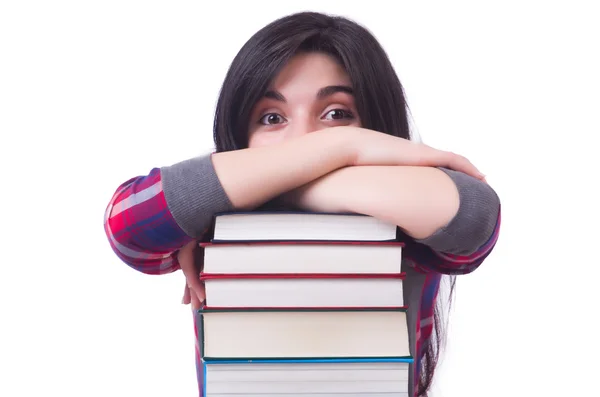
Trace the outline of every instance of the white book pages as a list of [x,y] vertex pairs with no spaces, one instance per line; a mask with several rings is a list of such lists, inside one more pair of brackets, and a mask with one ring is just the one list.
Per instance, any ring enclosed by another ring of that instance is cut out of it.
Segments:
[[396,226],[379,220],[373,217],[358,215],[339,215],[296,213],[234,213],[217,216],[215,222],[214,240],[232,241],[311,240],[354,241],[384,241],[396,239]]
[[228,279],[208,279],[204,281],[206,290],[206,306],[219,307],[363,307],[396,307],[403,306],[403,296],[402,279],[398,278],[291,278],[284,279],[278,278],[230,278]]

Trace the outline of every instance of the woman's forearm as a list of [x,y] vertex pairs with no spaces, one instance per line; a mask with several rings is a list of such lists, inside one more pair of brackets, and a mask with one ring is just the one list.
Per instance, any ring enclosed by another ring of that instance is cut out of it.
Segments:
[[337,169],[349,165],[353,160],[353,149],[348,138],[348,132],[339,128],[331,131],[315,133],[292,139],[276,145],[214,154],[212,160],[218,178],[229,199],[236,209],[251,209],[264,203],[285,192],[303,185]]
[[416,239],[425,239],[449,223],[457,214],[460,202],[457,187],[449,176],[439,169],[430,167],[386,166],[358,166],[342,168],[329,174],[298,190],[295,199],[300,206],[310,210],[329,212],[348,212],[366,214],[396,224],[406,233]]

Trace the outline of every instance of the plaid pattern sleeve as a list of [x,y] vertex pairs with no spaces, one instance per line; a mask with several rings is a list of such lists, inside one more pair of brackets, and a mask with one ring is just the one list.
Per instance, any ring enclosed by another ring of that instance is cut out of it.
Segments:
[[407,243],[407,255],[410,264],[418,270],[428,273],[432,272],[450,275],[459,275],[471,273],[479,267],[489,255],[495,246],[498,239],[501,222],[501,210],[499,209],[495,227],[488,240],[470,255],[454,255],[436,251],[427,246],[422,244],[412,243]]
[[473,254],[466,256],[451,255],[436,251],[424,245],[413,242],[407,242],[406,259],[410,265],[417,270],[426,274],[419,306],[419,314],[416,320],[416,353],[414,370],[415,375],[414,382],[415,391],[418,389],[418,384],[421,373],[421,367],[425,346],[432,336],[434,325],[434,316],[435,304],[443,274],[454,275],[467,274],[477,269],[489,255],[497,242],[500,228],[501,218],[499,210],[494,230],[487,241],[476,250]]
[[156,275],[174,272],[180,268],[177,259],[177,251],[192,239],[179,226],[168,208],[162,187],[161,173],[159,168],[153,168],[148,175],[135,177],[121,184],[112,197],[105,211],[104,224],[105,232],[111,247],[117,256],[130,267],[143,273]]

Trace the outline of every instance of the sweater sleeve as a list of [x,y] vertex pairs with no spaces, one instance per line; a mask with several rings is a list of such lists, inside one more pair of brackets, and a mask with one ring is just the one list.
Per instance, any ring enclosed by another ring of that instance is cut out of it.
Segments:
[[179,249],[193,239],[199,239],[210,226],[215,213],[232,210],[232,205],[222,187],[213,167],[210,154],[165,167],[152,169],[149,174],[132,178],[118,187],[105,210],[104,229],[110,245],[114,252],[121,260],[134,269],[147,274],[164,274],[178,270],[177,253]]
[[498,239],[501,220],[501,206],[499,198],[495,191],[487,184],[463,173],[442,168],[445,173],[452,179],[458,190],[460,203],[458,211],[454,218],[446,225],[427,238],[415,241],[407,246],[408,255],[413,263],[422,270],[454,275],[469,273],[478,268],[492,251]]

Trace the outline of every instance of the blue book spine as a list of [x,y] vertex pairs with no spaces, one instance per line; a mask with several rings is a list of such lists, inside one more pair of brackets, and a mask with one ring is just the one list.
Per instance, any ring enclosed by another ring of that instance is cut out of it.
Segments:
[[272,363],[279,363],[283,364],[290,363],[390,363],[394,362],[413,363],[413,358],[409,357],[401,357],[397,358],[337,358],[293,359],[216,359],[218,360],[203,359],[204,371],[206,376],[206,365],[231,364],[259,364],[263,363],[267,364]]

